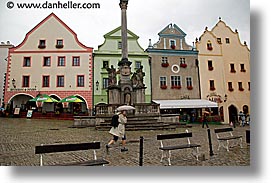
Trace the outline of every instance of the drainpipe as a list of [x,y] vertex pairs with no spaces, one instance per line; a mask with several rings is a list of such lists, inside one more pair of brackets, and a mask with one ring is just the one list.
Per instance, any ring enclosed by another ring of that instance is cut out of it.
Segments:
[[201,88],[200,75],[199,63],[198,59],[195,60],[196,64],[196,65],[198,69],[198,74],[199,88],[199,96],[201,100]]
[[149,64],[150,70],[149,68],[150,72],[150,88],[151,92],[150,90],[151,95],[150,97],[151,99],[151,103],[152,101],[153,92],[152,87],[152,62],[151,64],[152,57],[149,56]]
[[94,109],[95,111],[94,97],[95,93],[94,92],[94,66],[95,64],[94,63],[95,53],[92,53],[92,108],[91,115],[92,117],[95,112]]

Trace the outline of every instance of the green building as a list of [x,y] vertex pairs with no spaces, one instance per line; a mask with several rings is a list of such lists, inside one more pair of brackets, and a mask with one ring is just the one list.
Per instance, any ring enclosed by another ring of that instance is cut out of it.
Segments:
[[[94,87],[94,101],[93,105],[103,103],[108,104],[108,85],[109,79],[108,72],[108,68],[114,67],[119,74],[119,71],[118,63],[121,59],[122,55],[121,50],[122,52],[121,30],[121,26],[117,28],[104,35],[105,40],[103,44],[98,46],[98,50],[94,50],[94,79],[93,83]],[[151,88],[150,73],[150,69],[148,53],[145,52],[143,48],[139,45],[138,41],[139,37],[131,31],[127,30],[128,36],[127,34],[128,40],[128,55],[129,59],[132,63],[131,68],[131,73],[135,73],[137,69],[143,66],[143,71],[145,74],[144,81],[146,89],[145,92],[145,102],[150,104],[151,100]],[[119,81],[119,75],[117,73],[117,81]]]

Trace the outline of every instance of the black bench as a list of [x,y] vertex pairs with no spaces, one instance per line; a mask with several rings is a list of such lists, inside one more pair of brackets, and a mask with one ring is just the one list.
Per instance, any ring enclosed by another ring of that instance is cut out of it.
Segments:
[[60,144],[46,145],[36,146],[35,149],[35,154],[40,154],[40,166],[43,166],[43,159],[42,155],[45,154],[49,153],[66,152],[73,151],[88,150],[93,149],[94,151],[94,159],[92,160],[84,161],[73,163],[64,164],[54,165],[55,166],[97,166],[102,165],[109,164],[109,162],[103,159],[97,159],[96,153],[95,149],[100,149],[100,142],[93,142],[92,143],[88,143],[68,144]]
[[[160,146],[159,148],[162,152],[162,156],[160,162],[162,162],[163,158],[166,157],[167,157],[168,163],[170,167],[171,163],[171,151],[174,150],[185,149],[189,149],[189,148],[193,149],[193,155],[195,155],[197,160],[198,160],[199,151],[198,148],[199,147],[201,146],[198,144],[191,144],[189,138],[192,137],[192,133],[190,133],[187,131],[186,133],[170,134],[157,135],[157,140],[160,140]],[[184,143],[173,145],[164,146],[163,144],[163,140],[175,139],[179,139],[177,138],[187,138],[187,143]]]
[[219,146],[218,145],[218,149],[219,151],[220,147],[222,147],[226,148],[227,151],[229,151],[229,141],[232,140],[238,140],[239,138],[240,142],[240,146],[242,149],[242,136],[240,135],[237,136],[232,133],[233,132],[233,128],[220,128],[218,129],[214,129],[215,134],[216,134]]

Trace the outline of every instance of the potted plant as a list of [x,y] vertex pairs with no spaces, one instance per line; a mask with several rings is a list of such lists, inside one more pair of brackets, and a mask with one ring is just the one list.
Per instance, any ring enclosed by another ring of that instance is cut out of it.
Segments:
[[164,67],[168,67],[169,65],[169,63],[162,63],[161,66]]
[[208,70],[211,71],[214,69],[213,67],[209,67]]
[[181,62],[180,67],[185,68],[187,67],[187,64],[186,63],[182,63]]
[[207,48],[210,52],[211,50],[212,52],[213,48],[212,46],[208,46]]
[[215,87],[210,87],[210,90],[213,91],[215,90]]
[[167,89],[167,86],[165,85],[161,85],[160,88],[163,89]]

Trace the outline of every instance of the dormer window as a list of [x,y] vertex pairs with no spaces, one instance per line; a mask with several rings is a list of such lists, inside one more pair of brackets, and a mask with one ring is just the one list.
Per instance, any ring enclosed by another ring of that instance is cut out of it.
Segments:
[[63,42],[63,40],[62,39],[58,39],[56,42],[56,48],[63,48],[64,47]]
[[230,44],[230,39],[229,38],[225,38],[226,42],[226,44]]
[[213,50],[212,44],[210,40],[208,40],[207,45],[207,49],[211,51],[212,50]]
[[39,40],[39,43],[38,48],[42,49],[45,48],[46,48],[46,40]]
[[173,49],[177,48],[176,47],[176,41],[174,40],[170,40],[170,47]]

